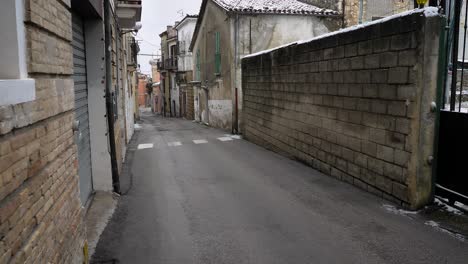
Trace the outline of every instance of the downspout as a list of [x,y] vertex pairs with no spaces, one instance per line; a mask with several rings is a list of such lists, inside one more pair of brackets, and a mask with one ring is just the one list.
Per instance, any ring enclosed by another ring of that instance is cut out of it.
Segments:
[[364,5],[363,0],[359,0],[359,22],[357,23],[362,24],[363,20],[363,8],[364,10],[363,5]]
[[345,0],[342,0],[341,4],[342,2],[342,28],[345,28],[346,26],[346,22],[345,15],[346,7]]
[[105,45],[106,49],[105,53],[106,73],[106,101],[107,111],[108,133],[108,137],[110,148],[110,153],[112,174],[113,188],[115,192],[120,194],[120,189],[119,174],[117,165],[116,152],[115,136],[114,125],[114,110],[113,103],[112,82],[112,78],[111,45],[110,5],[109,0],[104,0],[104,12],[105,34]]
[[[234,90],[236,101],[235,99],[234,108],[235,109],[234,116],[234,121],[232,125],[232,133],[236,132],[237,134],[239,133],[239,129],[238,124],[239,124],[238,115],[238,85],[237,74],[239,62],[238,49],[238,43],[239,21],[239,15],[237,12],[235,17],[234,36],[234,50],[235,60],[234,75],[235,73],[234,80]],[[250,39],[249,48],[251,54],[252,52],[251,27],[251,19],[250,22],[250,28],[249,37]]]

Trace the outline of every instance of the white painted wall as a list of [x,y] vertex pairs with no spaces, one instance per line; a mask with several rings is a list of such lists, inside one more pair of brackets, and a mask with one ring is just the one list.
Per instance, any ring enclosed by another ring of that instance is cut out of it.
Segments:
[[186,52],[178,54],[178,71],[191,71],[193,68],[192,62],[193,58],[192,52],[189,52],[189,47],[192,39],[196,24],[197,18],[186,18],[182,23],[176,26],[178,32],[179,50]]
[[232,101],[230,100],[208,100],[209,116],[209,123],[213,123],[218,124],[219,127],[229,127],[229,124],[231,124],[232,114]]
[[88,102],[90,130],[91,154],[93,181],[93,186],[94,190],[113,191],[111,164],[107,121],[106,114],[105,83],[103,79],[105,75],[105,60],[101,59],[105,57],[105,44],[103,40],[104,32],[103,20],[85,20],[86,49],[88,92]]
[[[177,85],[176,80],[176,74],[171,72],[170,74],[171,82],[171,91],[170,89],[171,95],[171,107],[173,116],[178,117],[180,116],[179,105],[180,107],[179,98],[179,91],[180,87]],[[175,113],[174,110],[174,101],[175,103]]]
[[26,61],[26,44],[24,22],[24,0],[4,0],[0,9],[0,34],[1,32],[0,44],[0,105],[16,104],[34,100],[35,98],[35,81],[32,79],[28,79],[28,75]]
[[127,83],[126,81],[124,85],[125,99],[125,106],[126,124],[127,144],[129,143],[134,133],[134,117],[135,99],[133,95],[133,93],[130,93],[132,82],[132,76],[130,72],[128,72],[127,75]]

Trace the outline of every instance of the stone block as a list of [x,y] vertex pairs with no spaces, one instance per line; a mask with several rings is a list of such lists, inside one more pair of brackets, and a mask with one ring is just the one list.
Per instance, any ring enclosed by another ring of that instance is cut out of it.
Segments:
[[396,67],[394,68],[390,68],[389,70],[388,79],[388,83],[393,84],[403,84],[408,83],[409,79],[409,72],[407,67]]

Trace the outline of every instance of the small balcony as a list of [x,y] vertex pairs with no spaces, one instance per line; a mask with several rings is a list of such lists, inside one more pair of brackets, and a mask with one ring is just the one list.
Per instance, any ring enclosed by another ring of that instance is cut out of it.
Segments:
[[164,62],[164,68],[167,70],[177,70],[178,66],[177,59],[176,57],[172,57],[172,58],[165,59]]
[[121,28],[126,29],[131,29],[135,27],[136,22],[141,21],[142,7],[142,1],[140,0],[118,0],[117,3],[117,15],[119,22]]

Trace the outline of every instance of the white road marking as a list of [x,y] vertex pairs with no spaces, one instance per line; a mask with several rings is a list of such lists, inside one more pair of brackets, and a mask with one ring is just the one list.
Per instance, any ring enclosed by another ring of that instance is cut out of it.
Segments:
[[221,138],[216,138],[219,140],[223,142],[227,141],[231,141],[234,140],[230,137],[219,137]]
[[183,144],[180,142],[169,142],[167,145],[170,147],[180,146]]
[[154,144],[149,143],[147,144],[139,144],[138,147],[139,150],[144,149],[149,149],[154,147]]
[[241,139],[243,138],[239,135],[227,134],[223,135],[226,137],[229,137],[233,139]]
[[208,143],[208,141],[204,139],[199,139],[201,140],[194,140],[192,141],[196,144],[204,144]]

